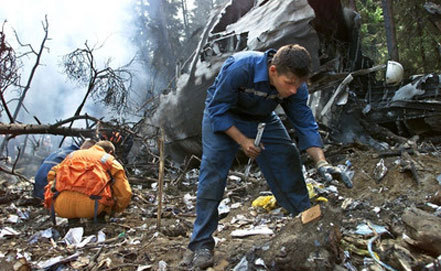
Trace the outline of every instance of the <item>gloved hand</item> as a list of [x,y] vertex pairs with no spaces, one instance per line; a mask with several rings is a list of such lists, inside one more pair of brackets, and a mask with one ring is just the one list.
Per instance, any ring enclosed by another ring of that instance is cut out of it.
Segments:
[[319,160],[321,161],[317,162],[316,167],[319,173],[326,181],[326,182],[330,182],[334,179],[336,179],[343,182],[347,188],[352,188],[353,186],[352,182],[350,178],[347,173],[341,170],[340,168],[333,166],[326,161],[324,160]]

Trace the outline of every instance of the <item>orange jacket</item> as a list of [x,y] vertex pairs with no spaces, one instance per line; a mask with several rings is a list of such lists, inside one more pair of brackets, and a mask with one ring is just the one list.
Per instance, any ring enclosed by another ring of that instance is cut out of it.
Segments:
[[[68,191],[80,193],[89,196],[94,195],[101,196],[99,203],[118,212],[124,210],[129,204],[132,192],[123,168],[121,164],[115,160],[113,156],[107,153],[99,146],[95,145],[89,149],[75,151],[68,155],[65,160],[53,168],[48,174],[48,184],[45,188],[45,207],[49,209],[53,202],[53,196],[52,187],[61,194],[64,191]],[[111,180],[112,175],[115,181],[108,184]]]

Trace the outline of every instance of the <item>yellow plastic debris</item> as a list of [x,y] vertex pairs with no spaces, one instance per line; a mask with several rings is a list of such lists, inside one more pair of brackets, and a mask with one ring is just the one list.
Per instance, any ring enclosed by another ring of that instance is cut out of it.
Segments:
[[318,197],[314,200],[317,201],[324,202],[328,202],[328,199],[324,197],[320,196],[321,197]]
[[[306,186],[307,186],[308,194],[310,199],[314,199],[315,201],[328,202],[328,199],[324,197],[317,197],[317,195],[314,188],[317,187],[317,188],[321,188],[325,187],[321,184],[313,183],[307,183]],[[316,197],[318,198],[315,198]]]
[[253,207],[261,207],[268,211],[272,210],[276,208],[277,208],[277,202],[274,196],[272,195],[268,196],[260,196],[253,201],[252,204]]
[[314,187],[312,183],[308,183],[306,184],[309,196],[310,199],[314,198],[316,195],[315,190],[314,192]]

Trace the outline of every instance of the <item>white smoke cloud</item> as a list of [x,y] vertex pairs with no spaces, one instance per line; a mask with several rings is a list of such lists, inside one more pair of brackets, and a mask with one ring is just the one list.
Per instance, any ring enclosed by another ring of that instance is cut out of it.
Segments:
[[[66,77],[61,73],[62,69],[60,65],[62,56],[73,51],[78,48],[84,48],[84,44],[87,40],[89,46],[100,45],[104,44],[102,48],[96,51],[97,64],[100,68],[109,57],[112,59],[111,66],[116,67],[126,64],[135,54],[136,50],[130,42],[133,28],[131,24],[132,16],[130,7],[135,0],[1,0],[0,21],[8,20],[5,26],[6,39],[13,47],[17,48],[11,28],[15,29],[22,43],[32,44],[34,50],[38,50],[44,35],[42,23],[46,14],[49,22],[49,39],[46,44],[50,51],[44,51],[41,61],[41,65],[37,70],[33,82],[24,102],[32,115],[36,115],[43,123],[52,123],[58,120],[72,116],[85,94],[85,88],[80,88],[68,81]],[[22,74],[22,78],[28,78],[30,70],[35,61],[35,57],[28,60],[24,59],[26,68]],[[94,102],[90,101],[81,113],[100,112]],[[32,121],[30,116],[24,117],[22,114],[20,120]]]

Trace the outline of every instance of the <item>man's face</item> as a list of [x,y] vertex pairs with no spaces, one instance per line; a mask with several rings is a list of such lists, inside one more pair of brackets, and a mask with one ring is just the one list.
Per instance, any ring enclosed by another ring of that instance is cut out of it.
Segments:
[[269,66],[269,72],[270,84],[276,88],[280,96],[280,97],[285,98],[297,93],[298,88],[306,81],[302,79],[301,79],[292,73],[282,74],[278,73],[274,65]]

